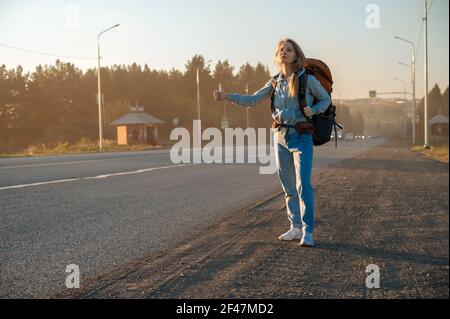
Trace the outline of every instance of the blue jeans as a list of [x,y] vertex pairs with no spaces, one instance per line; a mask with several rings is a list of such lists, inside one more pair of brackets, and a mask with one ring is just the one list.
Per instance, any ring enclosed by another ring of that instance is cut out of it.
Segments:
[[311,134],[304,133],[300,134],[294,129],[289,129],[289,133],[287,136],[285,131],[274,132],[274,145],[278,176],[285,194],[286,204],[288,217],[292,227],[302,228],[309,232],[313,232],[314,228],[314,190],[311,183],[313,160],[313,138]]

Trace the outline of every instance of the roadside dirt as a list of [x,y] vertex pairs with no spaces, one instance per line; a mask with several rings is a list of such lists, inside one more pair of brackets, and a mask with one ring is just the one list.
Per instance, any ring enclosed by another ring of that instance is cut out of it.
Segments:
[[[314,174],[316,214],[315,248],[301,248],[297,242],[281,242],[276,238],[288,228],[283,194],[279,193],[247,209],[236,212],[202,234],[167,251],[153,254],[98,278],[90,279],[77,294],[63,294],[56,297],[83,298],[449,298],[449,165],[428,159],[423,155],[414,153],[401,144],[393,143],[377,147],[355,158],[337,163]],[[371,263],[380,266],[380,289],[366,289],[366,267]]]

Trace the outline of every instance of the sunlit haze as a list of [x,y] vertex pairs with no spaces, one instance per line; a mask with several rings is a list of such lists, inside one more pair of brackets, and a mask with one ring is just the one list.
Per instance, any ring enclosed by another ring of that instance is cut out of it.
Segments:
[[[411,49],[409,45],[394,39],[395,34],[410,40],[418,45],[417,88],[417,97],[423,96],[423,40],[419,40],[424,9],[422,0],[381,0],[373,2],[359,0],[279,1],[234,0],[224,1],[191,0],[153,1],[51,1],[10,1],[0,0],[0,51],[0,63],[12,68],[21,65],[31,72],[38,64],[54,64],[56,57],[35,54],[17,50],[10,47],[45,53],[68,56],[60,60],[73,62],[78,67],[84,70],[96,67],[97,33],[119,22],[120,27],[102,36],[103,65],[139,63],[148,64],[150,68],[169,70],[173,68],[184,71],[186,62],[197,53],[214,62],[228,59],[237,72],[240,66],[248,62],[255,66],[259,61],[268,67],[272,74],[277,72],[272,58],[276,42],[285,37],[291,37],[300,43],[307,56],[321,58],[329,64],[335,77],[335,96],[343,98],[359,98],[368,97],[368,90],[386,91],[403,90],[402,84],[394,80],[394,76],[406,80],[410,91],[410,71],[397,62],[411,63]],[[430,88],[437,82],[442,89],[448,87],[448,66],[449,29],[448,20],[449,4],[448,0],[434,0],[429,15]],[[366,26],[367,13],[366,8],[372,2],[380,8],[380,28],[371,29]]]

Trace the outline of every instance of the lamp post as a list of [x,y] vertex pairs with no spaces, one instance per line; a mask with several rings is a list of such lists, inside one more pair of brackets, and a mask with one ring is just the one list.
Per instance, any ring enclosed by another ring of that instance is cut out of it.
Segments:
[[[197,83],[197,118],[200,122],[201,118],[200,103],[200,80],[199,67],[197,67],[196,77]],[[205,67],[209,65],[212,61],[213,60],[210,60],[205,63]]]
[[397,36],[394,37],[399,40],[407,43],[411,45],[412,49],[412,61],[410,66],[407,65],[403,63],[399,63],[399,64],[410,67],[412,70],[412,77],[413,109],[413,118],[412,135],[413,144],[417,143],[416,142],[416,113],[417,109],[416,100],[416,48],[414,42],[411,41]]
[[[246,107],[246,127],[248,128],[250,127],[249,120],[249,107]],[[246,87],[246,95],[249,95],[249,84],[247,84]]]
[[404,103],[406,106],[406,91],[407,93],[406,88],[406,82],[403,80],[396,78],[393,79],[400,82],[404,85]]
[[[402,83],[404,87],[403,96],[404,94],[404,106],[402,114],[404,114],[404,110],[406,106],[407,102],[407,98],[406,97],[407,93],[406,88],[406,81],[396,78],[393,79],[395,80]],[[405,124],[402,120],[402,128],[404,124]],[[403,118],[403,115],[402,116]],[[406,129],[405,130],[406,132]]]
[[424,106],[424,126],[425,124],[424,133],[425,131],[424,138],[424,149],[430,149],[429,142],[429,136],[428,113],[428,2],[429,1],[425,0],[424,7],[424,29],[425,27],[424,34],[424,83],[425,87]]
[[415,145],[416,143],[416,104],[415,85],[415,68],[411,65],[409,65],[405,63],[399,62],[399,65],[412,69],[413,76],[412,81],[412,89],[413,87],[412,97],[413,101],[412,106],[413,106],[411,123],[412,127],[412,144]]
[[99,148],[101,151],[103,143],[102,118],[102,100],[101,85],[100,64],[100,58],[101,60],[100,51],[100,36],[104,33],[110,30],[119,26],[121,24],[117,24],[99,33],[97,37],[98,47],[98,68],[97,72],[98,78],[98,103],[99,123]]

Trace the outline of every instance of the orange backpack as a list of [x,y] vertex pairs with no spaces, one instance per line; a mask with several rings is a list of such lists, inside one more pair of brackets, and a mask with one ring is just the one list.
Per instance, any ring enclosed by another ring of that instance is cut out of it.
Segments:
[[[333,83],[331,71],[327,65],[321,60],[309,58],[305,60],[304,68],[305,66],[305,72],[300,79],[298,97],[301,111],[305,118],[304,107],[306,107],[306,103],[305,94],[308,75],[312,75],[316,78],[331,97]],[[336,140],[336,148],[337,146],[337,131],[336,127],[343,129],[342,125],[341,125],[335,121],[336,115],[336,107],[331,103],[327,110],[323,113],[314,115],[312,119],[308,121],[313,124],[314,129],[313,138],[314,145],[317,146],[322,145],[329,142],[331,139],[332,130],[334,129]],[[273,89],[271,99],[271,110],[273,114],[275,110],[274,103],[274,93],[276,85],[276,81],[279,76],[279,74],[272,79]],[[281,126],[290,127],[290,125],[282,124],[274,122],[273,126]]]
[[331,72],[329,68],[323,61],[316,59],[307,58],[304,65],[307,73],[314,75],[331,97],[333,83],[332,76]]

